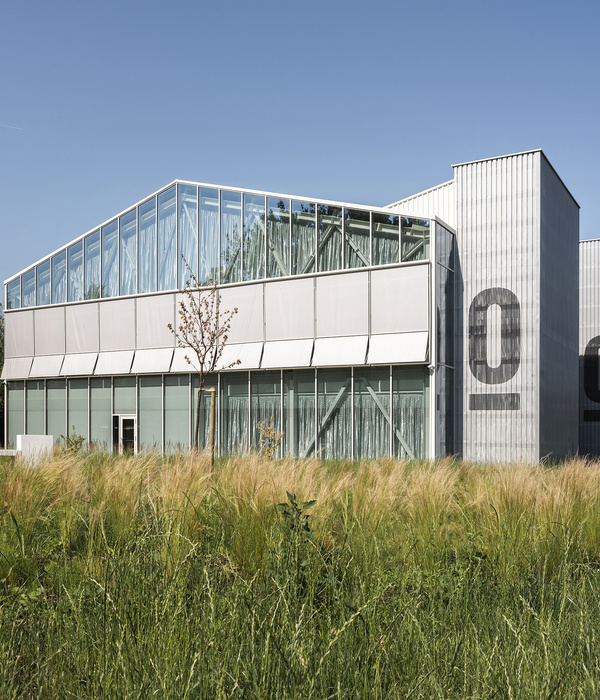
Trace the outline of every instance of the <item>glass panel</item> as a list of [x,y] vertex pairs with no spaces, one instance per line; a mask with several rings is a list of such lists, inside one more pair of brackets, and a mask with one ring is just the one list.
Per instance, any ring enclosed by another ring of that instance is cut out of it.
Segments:
[[136,268],[137,252],[137,231],[136,210],[132,210],[121,217],[119,222],[120,228],[120,295],[126,295],[135,294],[137,290],[137,272]]
[[[264,421],[266,426],[271,425],[277,433],[282,432],[281,399],[281,379],[280,372],[267,372],[263,373],[251,373],[251,446],[258,451],[262,435],[258,428],[258,423]],[[279,456],[281,448],[276,452]]]
[[219,238],[218,234],[219,226],[218,189],[200,188],[199,233],[199,264],[198,279],[201,285],[218,282],[218,244]]
[[79,242],[68,248],[68,301],[81,301],[83,298],[83,241]]
[[291,270],[292,274],[305,274],[315,271],[315,237],[316,223],[315,204],[304,202],[300,202],[292,201],[292,266]]
[[348,210],[344,209],[345,225],[344,233],[345,255],[345,264],[346,268],[356,268],[370,265],[370,212],[359,210]]
[[325,271],[342,269],[342,209],[338,207],[334,207],[327,205],[318,205],[318,271]]
[[419,260],[424,260],[429,258],[429,253],[430,221],[412,218],[402,217],[402,261],[405,262]]
[[285,449],[287,453],[303,457],[315,453],[315,370],[297,370],[284,372]]
[[50,260],[48,260],[37,266],[36,276],[37,280],[36,288],[37,300],[37,305],[45,305],[50,304],[51,297],[50,282]]
[[189,275],[186,265],[190,268],[193,274],[197,277],[198,267],[198,221],[197,188],[192,186],[184,185],[178,185],[178,192],[178,264],[178,282],[179,288],[184,288]]
[[139,399],[138,403],[139,409],[138,432],[140,447],[149,450],[162,451],[162,380],[160,376],[141,376],[139,380]]
[[23,381],[8,381],[6,385],[7,387],[7,447],[14,450],[16,446],[16,436],[25,433],[24,418],[24,395],[25,393]]
[[21,304],[21,278],[19,277],[10,282],[7,286],[7,309],[16,309],[20,308]]
[[319,457],[326,459],[332,459],[342,457],[351,457],[351,378],[349,369],[342,370],[330,370],[318,371],[318,421],[317,425]]
[[102,297],[118,296],[119,291],[118,286],[119,282],[118,267],[118,223],[116,220],[102,228]]
[[66,294],[67,290],[66,285],[66,251],[62,251],[52,258],[52,303],[62,303],[66,302]]
[[248,402],[248,374],[244,372],[237,374],[222,375],[221,388],[221,449],[224,454],[234,454],[248,450],[248,423],[249,419]]
[[111,380],[108,378],[92,378],[90,381],[90,402],[91,422],[90,443],[99,449],[108,450],[111,443]]
[[189,375],[167,375],[164,377],[165,387],[165,451],[174,451],[178,449],[186,450],[189,445],[189,427],[190,423],[189,410],[190,397],[189,392]]
[[100,231],[96,231],[85,238],[85,278],[84,287],[85,291],[84,296],[85,299],[98,299],[101,295],[101,275],[100,252]]
[[241,193],[225,191],[221,191],[221,283],[239,282],[241,277]]
[[59,443],[61,440],[60,435],[66,435],[67,430],[66,401],[66,380],[62,379],[48,379],[46,388],[47,394],[47,434],[52,435],[55,443]]
[[[211,392],[207,391],[202,391],[200,399],[200,407],[199,438],[198,443],[199,449],[210,448],[210,414]],[[199,379],[197,375],[192,375],[192,430],[191,445],[194,441],[195,422],[197,402],[198,396],[197,395],[199,383]],[[215,449],[218,445],[218,433],[219,399],[218,392],[215,396],[216,403],[215,410]],[[204,388],[217,387],[217,378],[213,376],[205,378]]]
[[394,456],[402,458],[412,457],[419,458],[424,458],[425,436],[424,430],[425,422],[424,379],[424,371],[420,369],[414,369],[399,367],[393,367],[393,430]]
[[86,378],[68,379],[68,432],[70,436],[74,434],[83,436],[87,441],[88,435],[88,381]]
[[358,459],[363,458],[376,458],[390,454],[390,374],[389,367],[354,371],[354,457]]
[[44,421],[44,380],[26,381],[26,409],[27,413],[26,420],[26,433],[29,435],[41,435],[45,434]]
[[145,293],[156,291],[156,198],[153,198],[139,206],[139,246],[138,275],[139,293]]
[[372,265],[381,265],[399,262],[399,216],[373,212],[372,261]]
[[172,290],[176,289],[176,190],[173,186],[164,192],[158,195],[158,291]]
[[22,307],[28,307],[35,306],[36,297],[35,296],[35,275],[36,273],[35,268],[30,270],[22,275]]
[[271,197],[268,199],[267,236],[267,277],[278,277],[290,274],[290,201]]
[[243,260],[243,280],[263,279],[265,266],[265,197],[257,195],[244,194],[244,227]]
[[114,401],[113,414],[123,414],[136,415],[136,381],[135,377],[116,377],[114,380]]

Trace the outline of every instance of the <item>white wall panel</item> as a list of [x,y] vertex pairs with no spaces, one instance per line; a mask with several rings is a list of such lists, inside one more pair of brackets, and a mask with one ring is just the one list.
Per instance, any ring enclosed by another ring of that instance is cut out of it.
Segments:
[[312,338],[310,339],[271,341],[265,343],[261,364],[261,368],[266,369],[310,367],[314,342]]
[[44,355],[65,354],[65,307],[59,306],[57,307],[39,308],[35,309],[34,314],[35,350],[36,355]]
[[166,349],[145,349],[136,351],[131,371],[132,374],[155,373],[161,374],[169,372],[173,355],[174,349],[170,348]]
[[94,372],[95,375],[115,375],[130,374],[134,353],[133,349],[127,351],[103,352],[99,353],[98,358]]
[[64,359],[64,355],[46,355],[34,357],[29,376],[32,378],[55,377],[60,376],[60,372]]
[[35,351],[34,346],[34,313],[32,309],[25,311],[16,311],[5,313],[5,358],[22,357],[32,357]]
[[365,271],[316,277],[316,335],[320,337],[331,337],[368,334],[368,325],[369,273]]
[[18,358],[9,358],[5,359],[0,379],[4,380],[17,379],[23,379],[28,378],[33,359],[32,357],[20,357]]
[[267,341],[274,341],[292,339],[313,338],[315,327],[314,290],[314,278],[304,278],[300,279],[292,279],[265,283],[265,305],[266,337]]
[[175,327],[179,322],[179,317],[175,309],[175,294],[141,297],[137,298],[137,311],[136,315],[137,333],[137,349],[162,348],[173,348],[175,341],[175,337],[168,327],[168,323]]
[[[181,348],[177,347],[174,351],[170,369],[170,373],[195,373],[197,370],[197,358],[194,352],[187,348]],[[188,363],[184,356],[188,356],[192,363],[193,364]]]
[[377,270],[371,271],[371,333],[375,334],[420,331],[427,331],[429,327],[429,299],[430,295],[429,274],[429,264],[419,265]]
[[316,338],[312,362],[312,365],[316,367],[337,366],[351,366],[364,365],[366,357],[368,340],[368,336],[353,336],[349,337],[323,338]]
[[66,354],[72,353],[74,354],[85,353],[97,353],[99,350],[99,302],[91,302],[86,304],[74,305],[67,305],[65,308],[66,330]]
[[250,343],[226,345],[218,365],[218,369],[222,370],[229,369],[235,370],[250,369],[258,369],[260,365],[263,348],[263,342],[258,343]]
[[60,374],[62,376],[87,376],[93,374],[97,359],[98,353],[94,352],[93,353],[69,354],[65,355]]
[[239,312],[232,319],[229,343],[255,342],[264,340],[263,288],[263,284],[252,284],[238,287],[228,287],[221,290],[221,311],[232,310],[237,307]]
[[427,361],[428,355],[428,342],[429,334],[426,330],[421,332],[374,335],[370,338],[367,364],[423,363]]
[[135,349],[135,299],[129,298],[99,303],[100,321],[100,352],[108,352],[120,350]]

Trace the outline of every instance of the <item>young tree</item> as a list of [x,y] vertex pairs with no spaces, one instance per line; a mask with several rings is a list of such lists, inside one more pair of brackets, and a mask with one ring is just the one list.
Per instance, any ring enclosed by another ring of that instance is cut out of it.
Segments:
[[[185,359],[198,375],[199,379],[194,436],[194,449],[198,450],[199,436],[201,395],[207,375],[219,369],[228,369],[241,362],[238,360],[224,367],[219,367],[222,354],[227,342],[232,320],[238,309],[228,310],[221,310],[221,297],[216,283],[209,281],[209,285],[203,288],[183,257],[188,273],[188,277],[184,288],[178,291],[184,295],[178,306],[179,322],[176,328],[168,323],[168,327],[175,336],[178,347],[186,349]],[[210,403],[214,406],[214,392]],[[213,447],[211,444],[211,460]]]

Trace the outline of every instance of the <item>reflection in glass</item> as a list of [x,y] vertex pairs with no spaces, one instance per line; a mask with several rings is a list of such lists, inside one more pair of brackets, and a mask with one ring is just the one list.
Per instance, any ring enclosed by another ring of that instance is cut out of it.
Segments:
[[388,367],[359,370],[354,371],[354,459],[366,458],[371,459],[390,454],[390,372]]
[[16,309],[20,308],[21,304],[21,278],[19,277],[8,283],[7,288],[7,309]]
[[184,288],[186,282],[189,278],[189,273],[186,264],[194,275],[197,276],[198,268],[198,221],[197,188],[189,185],[178,185],[178,253],[177,257],[178,271],[178,288]]
[[47,425],[47,434],[53,436],[54,443],[60,443],[61,439],[60,435],[65,435],[68,430],[67,426],[66,403],[66,379],[48,379],[46,383],[46,403]]
[[423,458],[424,454],[425,422],[425,379],[423,370],[401,367],[393,367],[393,430],[394,456],[401,458]]
[[66,302],[66,251],[63,250],[52,258],[52,273],[52,285],[51,283],[52,291],[51,300],[53,304]]
[[139,217],[139,243],[138,276],[139,293],[146,293],[156,291],[156,197],[140,205],[138,209]]
[[379,265],[395,263],[399,263],[399,217],[395,215],[391,215],[373,212],[372,217],[373,224],[372,241],[372,265]]
[[190,443],[190,409],[189,375],[164,375],[164,404],[165,408],[164,427],[164,435],[165,451],[170,452],[187,448]]
[[292,274],[305,274],[315,271],[315,204],[306,202],[302,202],[292,201],[292,257]]
[[294,370],[284,372],[284,405],[285,419],[284,436],[286,453],[304,457],[315,453],[315,370]]
[[116,296],[119,294],[118,255],[118,223],[116,220],[102,228],[102,297],[109,297]]
[[267,223],[267,277],[273,277],[285,276],[290,274],[290,201],[284,199],[269,197],[267,201],[268,212]]
[[429,255],[430,221],[414,218],[402,217],[402,261],[404,262],[428,259]]
[[158,376],[140,376],[138,380],[138,399],[139,413],[138,436],[140,447],[147,450],[162,450],[162,378]]
[[7,391],[6,419],[7,421],[7,447],[13,449],[16,447],[16,439],[18,435],[25,433],[25,418],[24,414],[25,406],[25,390],[23,381],[9,381],[6,383]]
[[101,275],[100,252],[100,232],[96,231],[85,238],[85,276],[84,287],[85,291],[84,296],[85,299],[97,299],[101,297]]
[[199,229],[199,257],[198,278],[200,285],[205,285],[211,282],[218,283],[218,235],[219,221],[218,198],[218,189],[200,188]]
[[28,434],[37,435],[41,435],[45,434],[44,397],[44,393],[45,389],[43,380],[26,381],[26,430]]
[[30,307],[35,305],[35,268],[30,270],[22,275],[22,307]]
[[260,449],[259,442],[262,436],[258,428],[258,423],[264,421],[266,426],[270,424],[277,433],[283,432],[281,417],[281,377],[280,372],[268,372],[264,373],[251,373],[251,382],[251,448]]
[[137,247],[137,230],[136,211],[135,209],[120,217],[120,295],[136,294],[137,289],[136,273]]
[[318,271],[324,271],[337,270],[342,268],[342,208],[327,205],[318,205]]
[[68,301],[81,301],[83,298],[83,240],[69,247],[68,252]]
[[221,283],[239,282],[241,278],[241,193],[221,190]]
[[91,415],[90,426],[90,442],[100,449],[108,450],[112,440],[111,435],[112,414],[111,413],[111,378],[105,378],[95,377],[90,379],[90,411]]
[[344,233],[345,257],[345,268],[357,268],[369,265],[370,255],[370,212],[361,210],[350,210],[344,209],[345,224]]
[[172,290],[176,289],[176,191],[174,185],[166,191],[158,195],[158,291]]
[[88,438],[88,382],[87,378],[76,378],[74,379],[68,379],[68,420],[67,422],[69,435],[73,433]]
[[342,457],[351,457],[351,426],[352,422],[351,391],[351,378],[349,369],[341,370],[318,370],[318,388],[317,429],[319,454],[322,458],[331,459]]
[[[198,444],[200,451],[210,445],[211,397],[211,392],[202,390],[200,398],[200,413],[198,437]],[[193,445],[196,422],[197,401],[199,382],[198,375],[194,374],[192,377],[192,408],[191,425],[192,429],[191,438],[191,442]],[[213,375],[207,377],[204,384],[204,388],[217,387],[217,377]],[[218,391],[215,396],[215,420],[218,425],[219,410],[218,405]],[[215,447],[218,447],[218,435],[215,425]]]
[[43,305],[50,304],[51,297],[50,284],[50,260],[47,260],[39,265],[38,265],[36,273],[36,283],[37,305]]
[[248,404],[248,374],[244,372],[233,374],[222,374],[221,389],[221,451],[226,454],[234,454],[248,450],[249,417]]
[[243,253],[243,280],[263,279],[265,267],[265,197],[260,195],[244,194],[244,221],[243,226],[244,230]]

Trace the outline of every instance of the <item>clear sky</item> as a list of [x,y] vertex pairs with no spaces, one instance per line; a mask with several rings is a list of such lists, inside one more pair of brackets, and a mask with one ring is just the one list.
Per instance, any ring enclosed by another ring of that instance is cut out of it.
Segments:
[[596,0],[454,0],[370,0],[305,0],[301,2],[184,0],[174,3],[133,0],[0,0],[0,282],[176,178],[382,206],[452,178],[451,164],[541,147],[580,205],[581,238],[599,237],[600,137],[600,3]]

